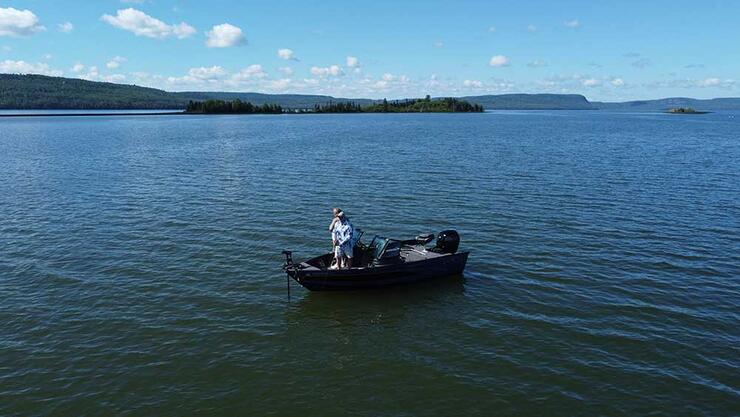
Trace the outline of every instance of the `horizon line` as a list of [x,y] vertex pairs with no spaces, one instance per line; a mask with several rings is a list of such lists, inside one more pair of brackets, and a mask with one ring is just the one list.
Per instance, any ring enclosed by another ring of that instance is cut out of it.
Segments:
[[697,98],[685,96],[674,96],[657,98],[637,99],[618,101],[590,100],[586,94],[580,93],[524,92],[488,93],[473,95],[460,95],[456,96],[448,95],[435,95],[423,94],[417,97],[410,96],[393,98],[343,97],[328,94],[312,93],[296,93],[288,92],[276,93],[253,91],[206,90],[189,90],[175,91],[158,88],[126,83],[118,83],[107,81],[99,81],[73,77],[57,76],[33,73],[0,73],[0,76],[4,75],[19,76],[35,76],[49,78],[57,78],[75,80],[99,84],[107,84],[138,87],[162,91],[168,93],[222,93],[243,94],[282,95],[313,96],[324,96],[338,99],[353,100],[366,100],[377,101],[385,99],[388,100],[403,100],[423,98],[428,95],[432,98],[458,98],[492,96],[519,95],[544,95],[567,96],[581,96],[590,103],[625,103],[645,101],[654,101],[674,99],[684,99],[705,101],[727,99],[740,99],[740,96],[732,96],[705,98]]

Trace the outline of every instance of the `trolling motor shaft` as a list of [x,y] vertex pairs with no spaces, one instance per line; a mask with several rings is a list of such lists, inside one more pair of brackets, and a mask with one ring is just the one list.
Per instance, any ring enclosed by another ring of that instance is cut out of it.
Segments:
[[285,262],[283,265],[282,269],[285,271],[294,267],[294,263],[292,257],[292,253],[291,251],[283,250],[282,253],[285,257]]
[[[295,268],[292,257],[292,251],[283,250],[282,253],[285,257],[285,262],[283,266],[283,270],[287,273],[291,269]],[[287,289],[288,299],[290,302],[290,274],[286,274],[286,285]]]

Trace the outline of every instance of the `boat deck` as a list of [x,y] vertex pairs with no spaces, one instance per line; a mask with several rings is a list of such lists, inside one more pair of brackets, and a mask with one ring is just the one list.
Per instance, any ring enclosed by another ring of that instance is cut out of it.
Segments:
[[[423,261],[446,255],[440,253],[428,250],[424,245],[416,243],[402,242],[399,249],[399,255],[396,263],[406,263]],[[311,271],[320,271],[329,270],[333,257],[333,253],[329,253],[303,262],[304,270]],[[374,259],[369,252],[356,248],[355,251],[355,265],[349,270],[362,270],[374,266]]]

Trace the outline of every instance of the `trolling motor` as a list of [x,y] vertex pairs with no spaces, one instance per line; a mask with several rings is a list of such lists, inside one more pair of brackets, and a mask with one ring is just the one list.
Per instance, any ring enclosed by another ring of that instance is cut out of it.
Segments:
[[282,268],[286,273],[286,284],[288,297],[288,301],[290,301],[290,270],[295,270],[297,266],[294,263],[292,257],[292,251],[283,250],[282,253],[286,258]]
[[283,270],[286,271],[294,266],[294,263],[292,257],[292,251],[283,250],[282,253],[285,257],[285,262],[282,267]]

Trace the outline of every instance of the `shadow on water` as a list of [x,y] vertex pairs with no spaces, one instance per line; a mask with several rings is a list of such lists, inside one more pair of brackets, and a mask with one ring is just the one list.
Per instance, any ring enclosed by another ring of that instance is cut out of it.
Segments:
[[460,274],[418,283],[373,290],[312,292],[306,291],[304,295],[297,300],[295,288],[292,288],[294,298],[287,313],[287,320],[293,321],[308,317],[317,318],[337,317],[351,320],[373,314],[394,313],[402,312],[408,309],[421,308],[425,306],[449,304],[464,294],[465,290],[465,276]]

